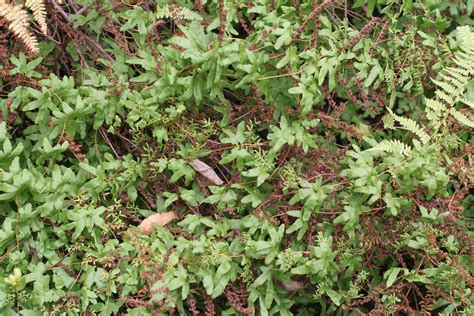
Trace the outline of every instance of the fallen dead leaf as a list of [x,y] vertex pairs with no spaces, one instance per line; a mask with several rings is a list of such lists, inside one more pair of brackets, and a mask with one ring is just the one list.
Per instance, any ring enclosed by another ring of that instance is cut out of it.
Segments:
[[292,280],[291,282],[287,283],[279,281],[276,282],[281,286],[279,287],[281,287],[288,291],[293,292],[295,292],[305,288],[306,286],[307,288],[307,283],[299,281]]
[[193,168],[193,169],[199,173],[214,184],[217,185],[221,185],[224,183],[211,167],[205,163],[197,159],[196,159],[188,161],[188,162]]
[[140,232],[144,234],[148,234],[152,232],[155,228],[154,225],[159,225],[163,226],[167,224],[177,217],[177,216],[173,211],[169,211],[169,212],[162,213],[158,213],[151,215],[143,220],[138,226],[140,228]]

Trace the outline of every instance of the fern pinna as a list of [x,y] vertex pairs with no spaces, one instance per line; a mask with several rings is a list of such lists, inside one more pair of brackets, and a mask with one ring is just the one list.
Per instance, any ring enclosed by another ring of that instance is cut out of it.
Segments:
[[[392,110],[388,109],[388,114],[384,121],[386,127],[392,128],[395,121],[399,123],[401,128],[408,130],[417,136],[422,144],[427,144],[431,141],[434,141],[447,125],[451,116],[459,123],[469,127],[474,128],[474,122],[472,118],[468,117],[468,109],[462,110],[456,110],[455,105],[461,103],[467,105],[474,110],[474,102],[463,97],[468,83],[474,74],[474,67],[472,63],[474,59],[474,33],[470,31],[469,26],[464,26],[457,29],[457,37],[460,42],[459,49],[454,55],[453,61],[454,65],[445,68],[440,74],[441,79],[437,80],[433,79],[433,83],[438,87],[433,98],[427,98],[425,112],[428,122],[426,126],[421,126],[412,119],[396,115]],[[372,150],[381,150],[387,152],[396,152],[406,155],[410,155],[411,147],[397,140],[384,140],[372,148]],[[429,129],[430,135],[425,131]]]

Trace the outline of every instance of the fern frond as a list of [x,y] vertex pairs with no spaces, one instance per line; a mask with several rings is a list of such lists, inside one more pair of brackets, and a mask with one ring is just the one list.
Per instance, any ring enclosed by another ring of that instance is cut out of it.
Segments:
[[402,117],[398,117],[398,122],[406,129],[410,131],[419,137],[420,141],[424,144],[428,144],[430,137],[414,120],[407,118]]
[[157,7],[156,11],[156,15],[158,19],[166,18],[170,18],[176,20],[201,21],[202,19],[201,15],[185,7],[179,7],[175,5],[170,6],[166,5],[162,7]]
[[426,115],[431,124],[434,129],[436,129],[440,126],[441,122],[441,118],[444,117],[446,111],[448,110],[445,105],[441,102],[437,100],[431,99],[426,99],[426,110],[425,108]]
[[471,50],[474,50],[474,33],[471,32],[469,26],[465,25],[466,26],[461,26],[457,28],[457,36],[461,41],[464,45],[471,48]]
[[458,51],[453,59],[454,63],[459,67],[469,71],[470,75],[474,73],[474,67],[470,64],[472,60],[472,54],[466,54],[468,53],[462,51]]
[[398,140],[383,140],[383,141],[379,143],[374,147],[368,150],[380,150],[385,152],[394,153],[399,153],[405,156],[409,156],[411,152],[411,147],[408,145]]
[[384,127],[388,129],[393,129],[395,128],[394,124],[395,122],[393,116],[389,114],[383,116],[382,120],[384,124]]
[[[432,82],[442,89],[446,96],[456,96],[456,98],[463,93],[466,87],[464,84],[454,85],[452,84],[447,81],[440,81],[432,79]],[[453,101],[456,102],[456,100]]]
[[[452,67],[448,67],[440,74],[443,79],[450,82],[456,86],[458,87],[462,87],[466,85],[469,80],[469,74],[467,71],[457,68]],[[459,69],[461,71],[456,71]]]
[[426,99],[426,104],[427,108],[436,113],[439,115],[442,115],[442,112],[448,111],[445,105],[443,103],[436,100],[430,99]]
[[158,6],[156,10],[156,15],[158,19],[168,18],[172,18],[172,16],[168,5],[164,5],[166,6],[160,7]]
[[47,33],[46,10],[45,5],[43,0],[26,0],[25,5],[27,7],[32,11],[34,19],[37,21],[43,34],[47,35]]
[[[459,101],[474,109],[474,102],[464,99],[464,93],[469,81],[474,73],[474,32],[471,32],[469,26],[457,28],[457,35],[460,42],[460,49],[454,53],[453,61],[455,65],[450,67],[446,67],[440,74],[441,80],[432,79],[438,88],[435,92],[436,97],[431,99],[426,99],[426,104],[425,113],[429,123],[428,128],[434,132],[433,139],[438,137],[437,133],[442,133],[447,130],[440,129],[441,125],[447,122],[446,120],[450,114],[461,124],[474,128],[474,120],[463,113],[455,109],[455,105]],[[431,138],[414,120],[396,115],[388,108],[390,114],[403,128],[408,130],[417,135],[423,144],[427,144]],[[404,147],[397,141],[382,142],[376,147],[385,151],[392,151],[406,152]],[[393,123],[391,120],[384,118],[384,123],[388,122],[385,127],[392,127]]]
[[451,106],[454,105],[455,101],[451,96],[442,91],[438,89],[438,90],[435,91],[436,96],[440,99],[447,103],[447,104]]
[[181,8],[181,12],[184,18],[188,20],[192,20],[201,21],[202,19],[201,15],[187,8]]
[[427,144],[430,140],[430,136],[413,120],[408,118],[402,117],[395,114],[389,109],[388,109],[390,113],[396,121],[398,121],[403,128],[408,130],[417,135],[420,140],[423,144]]
[[463,77],[464,79],[469,76],[469,71],[465,69],[456,67],[447,67],[446,70],[448,73],[459,80],[462,80]]
[[8,25],[8,29],[23,43],[26,48],[31,54],[35,55],[39,54],[39,48],[38,43],[34,34],[29,31],[29,18],[27,12],[24,10],[22,5],[0,4],[0,17],[3,17],[6,21]]
[[470,31],[469,27],[459,27],[457,30],[457,36],[460,41],[460,49],[456,52],[453,60],[456,66],[447,68],[441,72],[440,77],[444,80],[431,80],[439,87],[435,92],[438,100],[430,99],[426,99],[426,114],[432,127],[437,131],[440,126],[444,117],[450,114],[460,123],[473,128],[474,122],[464,114],[458,111],[454,107],[459,100],[474,109],[474,103],[462,97],[469,81],[474,73],[474,69],[472,61],[474,58],[474,33]]
[[454,108],[451,108],[450,110],[450,114],[454,117],[455,117],[458,122],[472,128],[474,128],[474,121],[470,119],[465,115]]
[[474,102],[471,101],[466,99],[462,99],[459,101],[467,105],[471,108],[474,109]]
[[[461,43],[461,50],[465,52],[464,54],[461,54],[461,59],[465,59],[467,61],[472,60],[474,57],[474,33],[470,31],[470,27],[468,26],[457,27],[457,37],[460,39]],[[473,73],[474,69],[472,63],[465,64],[471,67],[471,74]]]

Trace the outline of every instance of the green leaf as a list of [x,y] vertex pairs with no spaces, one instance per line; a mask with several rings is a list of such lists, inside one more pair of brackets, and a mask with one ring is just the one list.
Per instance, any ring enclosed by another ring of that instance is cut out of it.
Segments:
[[384,274],[384,278],[386,278],[387,279],[386,284],[387,287],[389,287],[393,285],[400,271],[401,271],[404,269],[397,267],[387,270]]
[[211,273],[204,275],[202,282],[203,285],[208,295],[212,295],[214,288],[213,278]]
[[326,288],[325,293],[329,296],[331,300],[336,306],[340,306],[340,303],[342,296],[341,294],[337,292],[330,288]]

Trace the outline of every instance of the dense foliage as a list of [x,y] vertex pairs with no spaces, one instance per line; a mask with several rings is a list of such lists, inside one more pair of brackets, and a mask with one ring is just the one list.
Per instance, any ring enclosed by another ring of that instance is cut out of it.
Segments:
[[[472,264],[473,175],[474,41],[473,0],[303,0],[196,0],[156,1],[47,0],[30,21],[39,44],[39,55],[26,44],[12,26],[14,13],[0,13],[0,315],[172,315],[395,315],[473,315]],[[152,230],[139,230],[137,226],[156,212],[170,217]],[[19,6],[25,1],[2,1],[3,9],[32,12]]]

